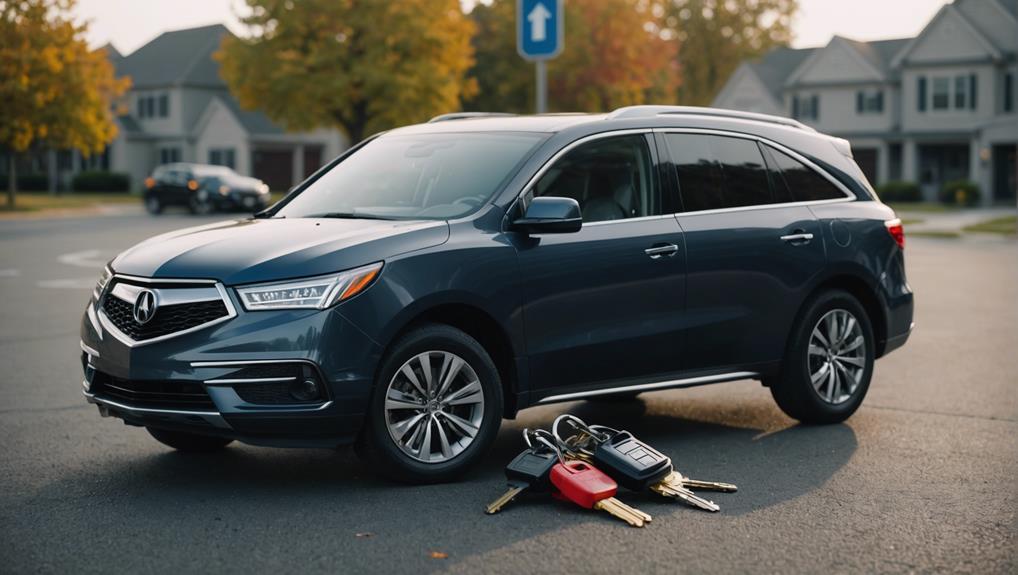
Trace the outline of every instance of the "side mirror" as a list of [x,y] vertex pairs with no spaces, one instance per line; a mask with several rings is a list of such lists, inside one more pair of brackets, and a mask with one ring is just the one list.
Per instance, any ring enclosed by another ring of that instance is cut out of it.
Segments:
[[516,220],[512,223],[513,229],[530,234],[567,233],[578,232],[582,226],[582,218],[579,205],[575,199],[562,197],[537,197],[532,200],[523,217]]

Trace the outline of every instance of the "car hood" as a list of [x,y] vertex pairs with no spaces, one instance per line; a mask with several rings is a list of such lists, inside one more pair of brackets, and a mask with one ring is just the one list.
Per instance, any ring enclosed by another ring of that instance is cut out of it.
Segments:
[[385,221],[361,219],[274,218],[233,220],[180,230],[151,238],[125,251],[115,258],[111,265],[116,273],[146,277],[216,279],[227,285],[233,285],[327,274],[379,261],[404,253],[443,244],[449,237],[448,224],[437,221]]

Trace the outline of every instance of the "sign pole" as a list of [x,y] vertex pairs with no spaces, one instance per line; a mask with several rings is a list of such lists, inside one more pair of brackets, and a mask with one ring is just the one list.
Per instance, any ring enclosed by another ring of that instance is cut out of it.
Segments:
[[544,114],[547,110],[547,80],[546,61],[542,59],[535,62],[536,80],[536,114]]

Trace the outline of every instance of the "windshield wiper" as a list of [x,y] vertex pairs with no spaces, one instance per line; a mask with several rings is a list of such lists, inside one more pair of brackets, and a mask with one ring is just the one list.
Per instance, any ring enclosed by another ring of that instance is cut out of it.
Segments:
[[395,220],[396,218],[372,214],[348,212],[328,212],[330,213],[314,214],[304,217],[317,218],[353,219],[391,220]]

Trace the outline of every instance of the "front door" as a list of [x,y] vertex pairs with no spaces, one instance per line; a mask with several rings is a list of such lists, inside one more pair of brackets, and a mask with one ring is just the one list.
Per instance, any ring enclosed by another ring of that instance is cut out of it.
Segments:
[[671,202],[661,197],[652,138],[646,133],[600,138],[575,146],[552,165],[528,194],[574,198],[580,204],[584,222],[580,232],[516,238],[524,289],[523,314],[534,399],[588,387],[606,387],[645,382],[679,370],[685,274],[683,237],[671,212]]
[[[684,210],[676,217],[683,231],[687,248],[687,289],[686,312],[689,327],[685,339],[684,367],[690,375],[726,371],[751,371],[781,359],[786,344],[788,331],[812,281],[824,268],[826,258],[820,226],[808,206],[797,202],[846,199],[846,195],[825,179],[828,188],[813,190],[805,181],[809,175],[798,172],[798,161],[753,139],[693,133],[667,133],[662,138],[672,158]],[[769,174],[768,163],[775,165]]]

